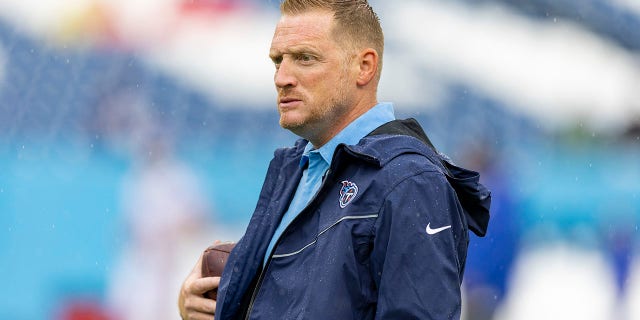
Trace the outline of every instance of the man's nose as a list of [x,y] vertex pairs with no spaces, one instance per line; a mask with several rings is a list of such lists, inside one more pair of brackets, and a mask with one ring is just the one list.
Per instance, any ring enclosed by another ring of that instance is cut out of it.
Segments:
[[289,87],[291,86],[295,86],[297,83],[296,77],[295,77],[292,69],[291,62],[288,62],[284,59],[280,64],[276,71],[274,76],[274,80],[276,87],[281,88]]

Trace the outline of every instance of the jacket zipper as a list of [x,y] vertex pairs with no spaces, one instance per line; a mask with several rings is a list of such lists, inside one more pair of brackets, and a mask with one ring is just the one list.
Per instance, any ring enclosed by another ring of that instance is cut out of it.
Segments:
[[262,269],[255,287],[253,290],[249,305],[247,311],[245,318],[245,320],[249,320],[251,313],[255,300],[256,297],[262,282],[265,272],[269,266],[271,259],[271,254],[270,256],[266,263],[264,268]]
[[[250,300],[246,315],[245,320],[249,320],[255,300],[261,286],[265,273],[269,266],[272,259],[273,253],[280,242],[282,238],[282,235],[278,240],[274,246],[266,263],[259,276],[258,280],[254,289],[253,290],[251,300]],[[316,199],[326,184],[327,179],[332,171],[329,167],[323,177],[321,185],[316,194],[311,199],[308,204],[301,212],[307,210]],[[281,234],[285,234],[289,226],[293,225],[294,221],[300,217],[300,214],[293,219],[285,231]]]
[[[266,263],[260,274],[257,282],[255,287],[254,287],[245,318],[245,320],[249,320],[253,307],[256,298],[261,286],[265,273],[269,266],[272,259],[273,252],[280,242],[282,238],[279,238],[274,246]],[[309,202],[308,205],[300,212],[307,210],[316,199],[320,195],[322,190],[325,186],[329,176],[333,172],[332,167],[336,165],[337,161],[334,161],[338,153],[338,149],[336,149],[336,153],[334,153],[334,159],[332,159],[332,165],[327,171],[324,175],[321,185],[317,192]],[[359,158],[369,162],[376,162],[377,164],[377,160],[373,157],[359,153],[350,149],[350,148],[343,144],[343,148],[346,152],[346,153],[355,158]],[[301,216],[299,215],[288,225],[290,226]],[[286,229],[285,229],[282,234],[286,234]]]
[[[281,238],[275,244],[265,265],[260,274],[257,282],[255,287],[254,287],[245,318],[245,320],[249,320],[252,310],[254,303],[262,283],[265,273],[269,266],[272,259],[273,252],[280,242]],[[332,165],[327,171],[324,175],[321,185],[318,191],[314,196],[309,202],[307,206],[301,211],[305,211],[315,200],[321,192],[324,187],[325,187],[327,179],[332,172],[333,172],[332,167],[336,165],[335,159],[339,150],[337,148],[332,161]],[[348,146],[344,145],[342,146],[346,153],[355,158],[359,158],[364,160],[368,162],[373,162],[377,163],[377,159],[373,157],[359,153],[350,149]],[[301,216],[299,215],[289,224],[291,225]],[[283,233],[286,233],[286,228]]]

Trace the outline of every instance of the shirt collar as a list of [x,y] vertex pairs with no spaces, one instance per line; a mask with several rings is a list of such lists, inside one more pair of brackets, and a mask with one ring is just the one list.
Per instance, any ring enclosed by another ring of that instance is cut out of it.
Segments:
[[315,149],[311,143],[307,144],[304,150],[300,165],[304,166],[308,163],[310,152],[319,153],[323,160],[330,165],[336,148],[339,144],[343,143],[347,145],[355,145],[364,137],[375,129],[384,124],[395,119],[393,104],[384,102],[379,103],[362,115],[353,121],[345,128],[319,149]]

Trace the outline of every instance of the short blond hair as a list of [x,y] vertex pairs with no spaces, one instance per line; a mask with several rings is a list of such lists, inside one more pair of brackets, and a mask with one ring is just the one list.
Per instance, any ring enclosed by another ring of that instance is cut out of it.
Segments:
[[336,40],[344,42],[343,44],[352,46],[355,50],[361,50],[370,47],[377,51],[379,57],[378,78],[382,68],[382,59],[384,48],[384,36],[378,15],[372,9],[367,0],[284,0],[279,7],[282,15],[294,15],[316,10],[327,10],[334,13],[334,18],[337,25],[332,32]]

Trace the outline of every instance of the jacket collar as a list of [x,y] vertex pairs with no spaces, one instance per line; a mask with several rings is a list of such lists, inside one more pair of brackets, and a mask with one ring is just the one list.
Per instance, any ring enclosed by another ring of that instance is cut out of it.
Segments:
[[[480,173],[466,169],[457,166],[445,155],[436,149],[421,127],[415,119],[392,121],[376,129],[367,136],[360,144],[363,153],[368,153],[370,157],[377,158],[382,166],[395,157],[404,153],[418,153],[427,157],[446,177],[448,181],[455,190],[468,222],[469,229],[479,236],[486,236],[490,215],[491,193],[486,187],[479,182]],[[375,144],[382,144],[383,148],[377,148]]]
[[[456,166],[446,155],[437,151],[426,134],[416,120],[412,119],[391,121],[377,128],[355,145],[340,144],[336,149],[333,160],[345,153],[353,157],[375,166],[382,167],[398,156],[410,153],[423,155],[431,161],[446,177],[448,181],[455,190],[468,222],[469,229],[479,236],[484,236],[487,231],[490,214],[491,192],[479,182],[480,173]],[[300,160],[308,141],[301,139],[296,142],[293,153],[289,155]],[[336,165],[336,161],[332,161],[332,166]]]

